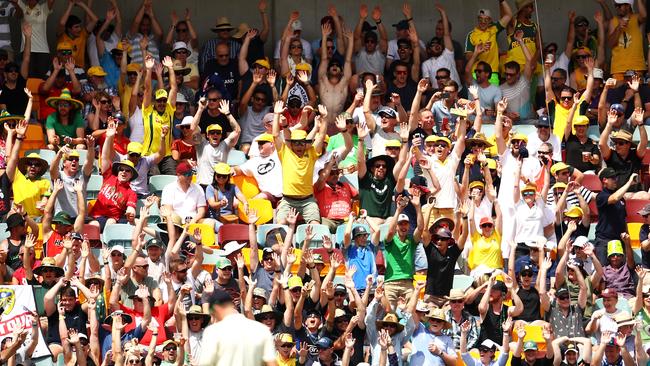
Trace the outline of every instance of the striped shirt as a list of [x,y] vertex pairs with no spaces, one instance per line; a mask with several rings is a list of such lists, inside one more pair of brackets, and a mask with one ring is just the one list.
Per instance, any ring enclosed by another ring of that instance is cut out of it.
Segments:
[[[131,49],[130,53],[131,59],[131,63],[143,64],[143,56],[141,48],[139,43],[143,36],[141,33],[138,33],[134,35],[129,35],[129,39],[131,43]],[[160,60],[159,50],[156,38],[153,34],[148,34],[148,43],[147,50],[150,55],[156,60]],[[111,51],[107,49],[106,51]]]
[[14,16],[15,9],[12,3],[6,0],[2,0],[0,3],[0,48],[7,49],[11,49],[11,35],[9,21],[10,17]]
[[[568,192],[566,200],[566,208],[568,209],[575,206],[579,207],[580,203],[578,198],[574,192]],[[595,193],[583,186],[580,190],[581,195],[585,200],[587,204],[595,197]],[[555,199],[552,188],[547,195],[547,205],[551,206],[556,204]]]

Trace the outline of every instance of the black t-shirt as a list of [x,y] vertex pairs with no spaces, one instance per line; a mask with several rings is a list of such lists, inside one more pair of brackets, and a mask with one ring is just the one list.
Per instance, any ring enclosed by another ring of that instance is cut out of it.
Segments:
[[[625,93],[629,87],[627,83],[623,83],[620,87],[613,89],[609,90],[607,96],[607,104],[609,105],[617,103],[622,103],[625,96]],[[639,94],[641,98],[642,105],[650,101],[650,87],[644,83],[639,86]],[[629,118],[632,114],[634,110],[634,97],[627,104],[625,114],[625,118]]]
[[626,214],[625,203],[623,199],[611,204],[608,203],[608,198],[615,192],[603,187],[603,191],[599,192],[596,197],[596,204],[599,215],[599,219],[596,226],[596,239],[611,240],[620,239],[620,233],[625,232],[626,230]]
[[488,310],[482,323],[481,324],[481,329],[478,344],[482,343],[484,340],[489,339],[498,344],[503,341],[503,334],[502,325],[508,317],[508,306],[502,305],[500,314],[497,314],[492,311],[492,306],[488,304]]
[[551,366],[553,363],[553,358],[550,359],[546,358],[537,359],[534,364],[531,365],[525,362],[522,358],[518,358],[513,356],[511,360],[511,366]]
[[[77,303],[73,309],[65,314],[65,323],[68,329],[73,328],[79,332],[87,335],[87,326],[88,318],[86,313],[82,310],[81,305]],[[48,329],[46,337],[46,343],[61,343],[59,332],[59,314],[56,310],[52,315],[48,316]]]
[[[617,182],[619,188],[626,184],[630,177],[634,173],[639,173],[642,164],[641,159],[637,156],[637,152],[636,148],[630,148],[629,152],[626,158],[621,157],[616,151],[612,150],[609,159],[605,160],[606,166],[613,168],[617,174]],[[635,192],[643,190],[643,186],[640,184],[632,184],[628,190],[628,192]]]
[[409,77],[407,77],[407,81],[405,86],[401,88],[397,87],[393,82],[389,82],[387,90],[387,95],[394,93],[400,95],[401,100],[401,104],[408,110],[410,109],[413,100],[417,91],[417,84]]
[[[648,237],[650,233],[650,225],[646,224],[643,224],[640,229],[639,236],[639,241],[642,242],[648,239]],[[642,264],[644,268],[650,268],[650,251],[646,251],[642,250]]]
[[11,199],[13,194],[12,187],[12,183],[5,171],[0,178],[0,217],[5,218],[5,215],[10,211],[11,207]]
[[296,330],[293,335],[294,337],[294,341],[297,344],[301,344],[304,342],[306,342],[309,348],[309,353],[310,357],[318,357],[318,350],[315,345],[319,338],[324,335],[325,329],[324,325],[316,334],[310,333],[308,329],[303,325],[300,329]]
[[[357,326],[355,326],[352,331],[352,336],[356,341],[354,347],[354,351],[351,358],[349,365],[356,365],[364,361],[364,354],[363,349],[365,341],[365,337],[366,333],[365,329],[361,329]],[[336,329],[336,325],[334,325],[334,329],[330,332],[324,328],[323,335],[329,337],[332,341],[336,341],[343,333]],[[334,351],[342,359],[344,349]]]
[[21,267],[22,267],[22,259],[19,254],[20,248],[25,243],[25,238],[23,237],[20,242],[19,245],[15,245],[10,242],[8,244],[8,249],[6,262],[8,266],[12,268],[14,271]]
[[226,66],[219,65],[215,59],[207,61],[204,67],[203,73],[200,76],[202,86],[209,77],[209,84],[216,85],[222,84],[224,88],[229,94],[222,97],[231,100],[237,99],[238,85],[240,78],[236,62],[231,60]]
[[215,117],[211,116],[206,109],[201,115],[199,123],[199,127],[201,128],[201,133],[205,134],[207,130],[207,127],[213,124],[217,124],[221,126],[222,130],[222,139],[224,139],[232,130],[229,122],[227,117],[221,113]]
[[588,161],[587,162],[583,161],[582,154],[584,152],[588,152],[591,154],[595,154],[600,155],[600,151],[597,144],[591,139],[589,137],[583,145],[574,134],[571,134],[565,143],[566,155],[566,163],[582,172],[589,171],[599,171],[599,166],[595,165]]
[[[238,99],[241,100],[241,99],[251,85],[252,83],[252,71],[249,69],[241,78],[241,82],[242,86],[241,90],[241,94]],[[266,105],[271,107],[273,100],[273,95],[271,86],[266,82],[258,85],[256,88],[261,90],[265,93],[266,97]]]
[[522,312],[515,320],[523,320],[527,322],[531,322],[537,320],[541,320],[540,305],[540,298],[539,293],[535,287],[531,287],[529,290],[520,287],[517,293],[521,300],[523,304],[524,308]]
[[456,262],[461,253],[461,251],[457,245],[450,245],[444,255],[441,253],[435,244],[432,243],[425,247],[425,252],[428,260],[427,277],[425,291],[426,294],[436,296],[448,296],[453,284],[454,271]]
[[1,88],[0,100],[0,104],[5,104],[7,110],[10,114],[19,115],[23,115],[25,111],[28,101],[28,96],[25,94],[24,89],[26,86],[26,81],[23,77],[19,75],[16,83],[16,87],[13,89],[8,88],[4,83]]

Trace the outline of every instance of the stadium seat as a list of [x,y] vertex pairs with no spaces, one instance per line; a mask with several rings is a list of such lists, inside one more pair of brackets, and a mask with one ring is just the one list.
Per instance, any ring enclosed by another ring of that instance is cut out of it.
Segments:
[[238,166],[244,164],[247,160],[245,153],[239,150],[231,149],[228,155],[227,162],[230,166]]
[[595,235],[597,223],[593,223],[593,221],[590,225],[590,227],[588,233],[588,238],[590,241],[594,241],[595,239]]
[[[336,244],[337,244],[341,247],[343,246],[343,242],[345,230],[347,226],[347,223],[338,226],[335,234]],[[364,224],[354,223],[352,227],[353,229],[360,226],[365,228],[368,233],[370,233],[370,229],[368,225]]]
[[640,126],[634,130],[633,137],[633,142],[637,142],[637,144],[640,140],[640,135],[639,128],[643,127],[646,131],[646,133],[650,133],[650,126],[648,126],[642,125],[644,126]]
[[584,177],[582,183],[583,186],[593,192],[597,193],[602,191],[602,183],[598,176],[594,174],[584,174]]
[[100,175],[93,175],[95,174],[91,175],[87,184],[86,191],[86,199],[89,200],[97,199],[97,197],[103,183],[103,177]]
[[[316,224],[312,226],[312,231],[313,235],[310,246],[313,248],[317,248],[322,246],[322,238],[327,235],[331,238],[328,226],[324,225]],[[311,225],[308,224],[301,224],[296,229],[296,234],[294,238],[294,242],[297,247],[301,247],[305,237],[306,228]]]
[[598,142],[600,137],[600,133],[599,126],[595,125],[596,126],[589,126],[587,132],[588,137],[592,139],[597,143]]
[[[258,220],[257,220],[256,224],[263,224],[273,220],[273,210],[272,205],[270,201],[265,199],[248,199],[248,207],[257,211]],[[238,206],[238,215],[241,221],[248,224],[248,218],[244,209],[244,205],[240,202]]]
[[[40,98],[39,89],[44,80],[39,78],[28,78],[26,82],[26,86],[30,91],[32,95],[32,114],[35,114],[37,120],[41,120],[40,111]],[[31,119],[31,116],[27,116],[27,117]],[[45,118],[45,116],[42,117]]]
[[285,230],[286,234],[290,228],[286,225],[278,224],[262,224],[257,227],[257,238],[258,246],[261,247],[265,247],[266,245],[266,239],[267,233],[273,229],[277,228],[281,228]]
[[105,226],[102,237],[102,241],[109,247],[116,245],[121,245],[126,248],[131,247],[132,237],[132,233],[134,226],[127,224],[121,224],[110,224]]
[[389,222],[380,225],[380,242],[384,242],[386,238],[387,232],[388,234]]
[[[616,304],[617,309],[631,313],[631,310],[628,301],[624,297],[620,296],[619,296],[618,300],[617,305]],[[603,308],[603,299],[598,297],[594,303],[593,310],[595,311],[599,309]]]
[[521,133],[528,136],[535,135],[537,134],[536,126],[532,125],[515,125],[512,129],[518,133]]
[[640,264],[642,263],[642,252],[641,248],[634,248],[633,250],[633,254],[635,263]]
[[88,239],[92,248],[100,248],[101,246],[101,239],[100,230],[97,226],[88,224],[85,224],[83,228],[83,233]]
[[162,193],[163,188],[170,183],[174,182],[177,179],[175,175],[155,175],[150,177],[149,182],[149,191],[153,194],[160,197]]
[[0,223],[0,241],[1,241],[9,237],[9,232],[7,231],[7,227],[8,227],[6,223]]
[[41,149],[46,147],[46,138],[42,126],[38,124],[29,124],[27,129],[26,136],[21,145],[19,152],[19,156],[23,156],[26,151],[30,150]]
[[248,225],[244,224],[225,224],[220,227],[218,235],[220,245],[230,241],[246,242],[247,243],[249,242],[248,229]]
[[189,235],[193,235],[195,229],[199,227],[201,234],[201,243],[205,246],[213,246],[217,244],[216,237],[213,226],[208,224],[198,223],[194,223],[189,226],[188,231]]
[[650,200],[644,200],[630,199],[625,201],[625,207],[627,216],[626,219],[627,223],[644,223],[644,218],[637,213],[646,205],[650,203]]
[[233,183],[237,186],[247,199],[254,197],[260,193],[257,182],[254,177],[250,177],[242,175],[237,175],[232,178]]
[[[162,217],[161,217],[159,208],[157,204],[155,204],[151,206],[149,210],[149,214],[147,223],[150,224],[155,224],[161,222],[162,222]],[[144,208],[145,200],[147,199],[140,199],[137,201],[136,208],[136,217],[140,218],[140,210],[143,206]]]
[[588,205],[590,210],[590,214],[591,222],[593,223],[597,223],[598,219],[598,209],[596,204],[596,200],[595,198],[591,200]]
[[464,291],[465,291],[469,288],[470,288],[474,281],[474,278],[471,276],[458,274],[454,276],[452,288],[456,289],[460,289]]
[[357,190],[359,189],[358,178],[358,174],[355,172],[351,174],[345,174],[341,176],[341,182],[347,182]]

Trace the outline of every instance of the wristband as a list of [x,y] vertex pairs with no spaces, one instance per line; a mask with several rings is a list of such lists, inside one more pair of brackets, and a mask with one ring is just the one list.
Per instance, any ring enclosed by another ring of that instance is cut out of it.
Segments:
[[413,17],[406,19],[407,22],[412,21],[413,21]]
[[403,138],[401,141],[403,143],[407,143],[408,141],[408,139],[404,140]]
[[227,113],[226,116],[228,117],[232,115],[231,113]]
[[374,23],[376,23],[378,25],[382,23],[382,20],[380,19]]
[[275,273],[281,273],[281,270],[274,270]]
[[283,290],[288,290],[289,289],[288,285],[287,287],[283,287]]
[[315,267],[315,265],[312,265],[310,268],[308,265],[308,269],[314,269]]
[[25,136],[24,138],[24,135],[21,136],[17,135],[16,138],[16,140],[20,140],[20,141],[24,140]]
[[152,333],[152,336],[158,336],[158,333]]

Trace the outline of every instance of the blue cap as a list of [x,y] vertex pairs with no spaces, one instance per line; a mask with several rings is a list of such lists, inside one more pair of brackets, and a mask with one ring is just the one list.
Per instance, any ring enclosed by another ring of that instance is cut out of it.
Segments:
[[551,127],[551,123],[550,118],[546,115],[541,115],[535,125],[537,127]]
[[382,114],[385,115],[390,118],[397,118],[397,113],[395,109],[385,106],[381,106],[383,107],[380,107],[377,113],[377,114],[381,116]]
[[333,342],[330,338],[326,337],[321,337],[315,344],[318,349],[327,349],[333,347]]
[[616,110],[617,113],[625,113],[625,109],[622,105],[622,104],[617,103],[610,105],[610,110]]
[[394,27],[398,30],[404,30],[409,29],[409,27],[408,20],[402,20],[397,23],[391,25]]

